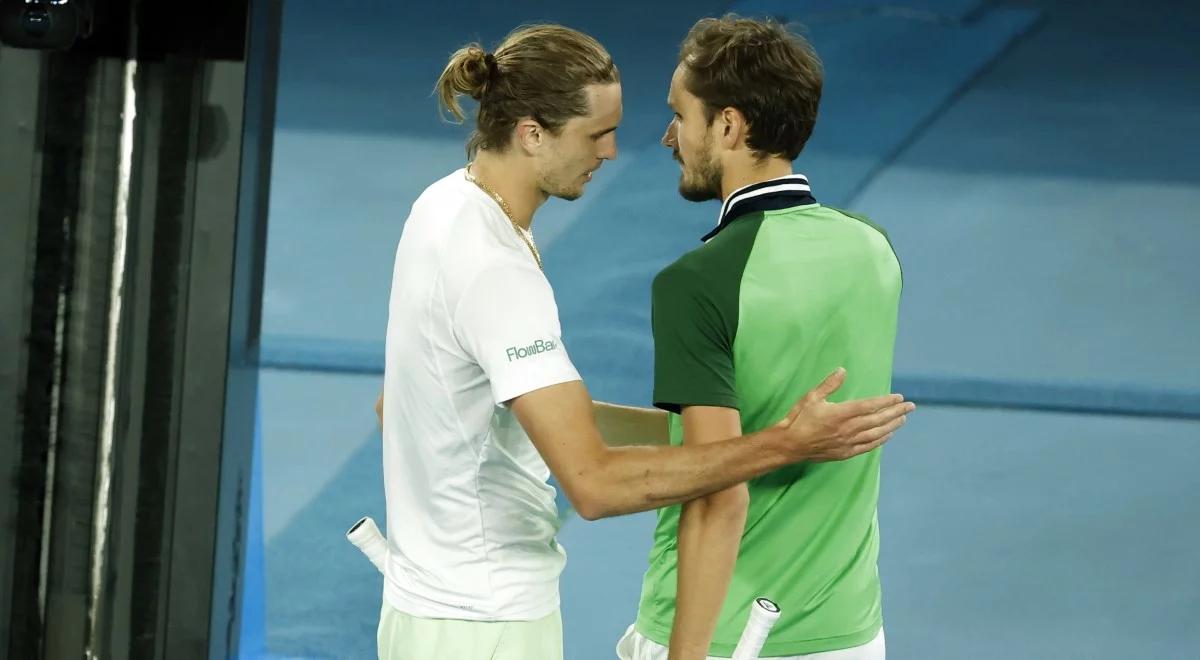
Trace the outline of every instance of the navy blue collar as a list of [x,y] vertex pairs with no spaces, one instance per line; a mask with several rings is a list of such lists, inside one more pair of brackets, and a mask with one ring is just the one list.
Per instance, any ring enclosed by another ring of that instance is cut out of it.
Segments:
[[808,179],[804,175],[794,174],[749,185],[739,189],[729,196],[722,205],[717,227],[702,237],[701,241],[709,241],[737,218],[756,212],[776,210],[817,203],[812,195]]

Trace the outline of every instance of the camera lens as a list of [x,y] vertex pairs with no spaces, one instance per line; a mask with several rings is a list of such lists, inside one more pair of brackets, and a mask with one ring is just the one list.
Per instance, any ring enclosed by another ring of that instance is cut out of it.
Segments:
[[28,35],[38,38],[44,37],[50,30],[52,24],[51,17],[48,11],[43,8],[38,7],[26,9],[22,17],[22,23],[25,30]]

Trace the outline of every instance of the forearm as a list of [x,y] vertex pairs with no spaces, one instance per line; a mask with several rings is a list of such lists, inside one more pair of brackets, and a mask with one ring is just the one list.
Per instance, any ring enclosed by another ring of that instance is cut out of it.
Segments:
[[609,448],[595,459],[586,473],[579,475],[587,486],[588,495],[586,509],[577,504],[580,514],[589,519],[620,515],[653,509],[693,499],[746,481],[796,461],[796,457],[790,454],[788,441],[780,429],[768,429],[752,435],[704,445],[672,447],[633,447]]
[[667,412],[656,409],[633,407],[594,401],[593,409],[597,426],[606,443],[610,446],[665,445],[669,444],[667,425]]
[[678,562],[676,612],[669,645],[671,660],[702,660],[706,657],[733,574],[747,513],[748,495],[744,484],[707,497],[684,503],[678,529]]
[[[902,423],[912,404],[902,404],[898,395],[832,405],[823,399],[839,385],[840,370],[795,405],[784,420],[756,434],[700,445],[609,448],[597,429],[593,402],[581,381],[571,381],[535,390],[513,399],[507,404],[581,516],[590,519],[632,513],[690,500],[743,482],[789,464],[805,461],[845,460],[880,446]],[[741,430],[737,420],[715,435],[726,438]],[[709,409],[704,406],[688,406],[682,411],[685,421],[689,414]]]

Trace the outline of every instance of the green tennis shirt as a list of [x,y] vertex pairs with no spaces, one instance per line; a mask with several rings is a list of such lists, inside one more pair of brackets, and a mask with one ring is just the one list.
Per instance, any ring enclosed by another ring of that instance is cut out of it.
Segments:
[[[902,280],[899,264],[885,233],[862,218],[815,203],[805,177],[794,175],[742,188],[724,203],[719,225],[699,246],[656,275],[652,291],[652,322],[655,345],[654,405],[668,410],[671,443],[683,443],[680,410],[689,404],[738,408],[744,433],[757,432],[781,420],[797,400],[840,365],[848,370],[845,385],[830,398],[837,402],[889,393]],[[779,604],[783,613],[764,646],[763,657],[804,654],[854,647],[871,641],[882,625],[880,583],[877,568],[879,537],[876,512],[879,489],[880,449],[847,461],[801,464],[775,471],[748,483],[750,504],[734,573],[709,653],[730,657],[740,636],[754,598],[764,595]],[[674,620],[677,580],[677,536],[680,506],[660,509],[635,627],[648,638],[666,646]]]

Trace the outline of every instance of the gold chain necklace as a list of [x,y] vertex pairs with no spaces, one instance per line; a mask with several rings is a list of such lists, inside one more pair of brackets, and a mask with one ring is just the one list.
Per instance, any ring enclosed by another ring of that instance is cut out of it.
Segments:
[[542,260],[531,233],[519,225],[506,201],[495,191],[476,178],[470,171],[470,164],[465,170],[465,178],[474,184],[495,200],[511,223],[515,232],[526,244],[540,269],[543,269]]

